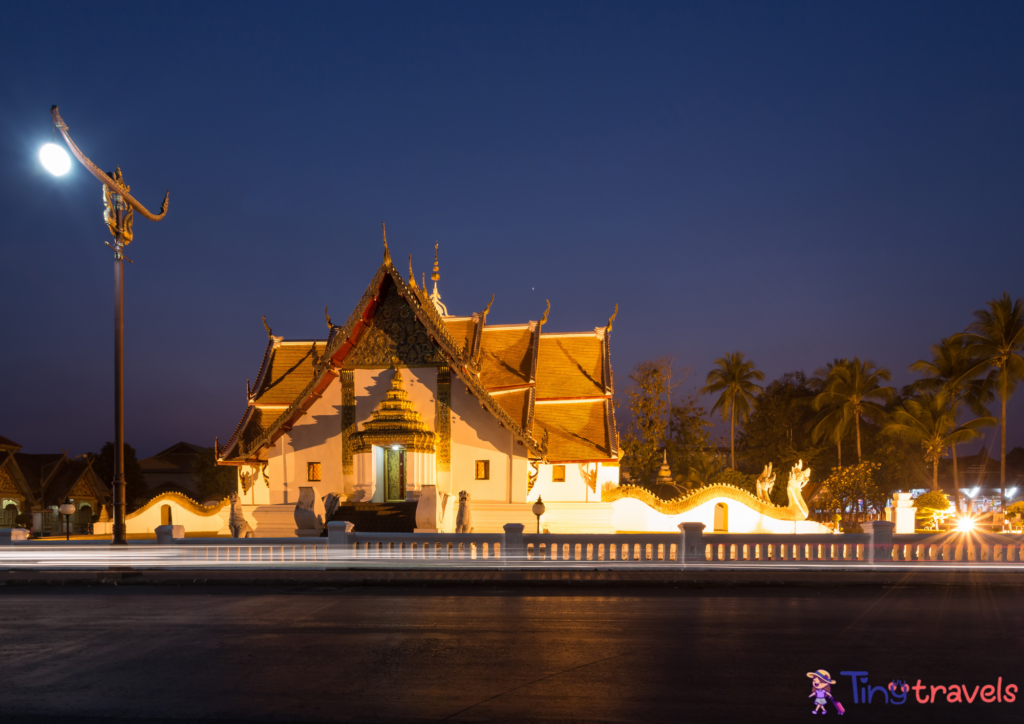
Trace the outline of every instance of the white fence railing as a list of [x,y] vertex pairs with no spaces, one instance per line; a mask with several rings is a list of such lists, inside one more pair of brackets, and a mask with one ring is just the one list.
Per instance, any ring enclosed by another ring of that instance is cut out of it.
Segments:
[[164,530],[157,541],[132,541],[129,546],[111,546],[108,541],[25,541],[23,532],[0,531],[0,568],[89,568],[127,566],[135,568],[279,567],[284,568],[368,567],[381,566],[601,566],[641,565],[645,566],[807,563],[827,563],[840,566],[864,564],[923,565],[933,562],[961,564],[1021,564],[1024,553],[1024,536],[987,533],[961,533],[894,535],[892,523],[878,521],[863,523],[864,533],[836,535],[704,533],[703,523],[682,523],[680,534],[524,534],[522,524],[506,524],[503,533],[473,534],[418,533],[359,533],[350,523],[331,522],[326,537],[304,538],[173,538]]

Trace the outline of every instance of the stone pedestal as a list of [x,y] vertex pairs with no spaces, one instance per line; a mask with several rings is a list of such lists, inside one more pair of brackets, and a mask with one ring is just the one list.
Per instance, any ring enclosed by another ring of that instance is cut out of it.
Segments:
[[892,500],[892,507],[885,508],[885,515],[886,521],[895,524],[894,534],[913,534],[915,530],[916,507],[910,493],[895,493]]
[[706,548],[703,538],[703,531],[706,527],[703,523],[697,522],[683,522],[678,526],[681,532],[682,562],[687,563],[702,563],[706,562]]

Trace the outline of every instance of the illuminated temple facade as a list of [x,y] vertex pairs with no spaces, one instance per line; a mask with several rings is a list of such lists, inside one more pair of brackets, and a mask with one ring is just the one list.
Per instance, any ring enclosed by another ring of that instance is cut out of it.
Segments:
[[614,315],[604,325],[582,333],[547,332],[549,307],[538,320],[509,325],[488,324],[491,305],[466,317],[449,314],[437,291],[438,269],[435,257],[432,294],[417,284],[410,265],[407,279],[393,265],[385,242],[385,259],[345,324],[338,326],[327,316],[328,336],[319,340],[289,340],[267,331],[267,346],[242,418],[228,442],[216,449],[219,464],[238,466],[239,494],[245,516],[256,536],[296,534],[292,516],[300,497],[326,518],[323,501],[332,492],[342,501],[333,520],[350,520],[358,513],[395,511],[397,521],[405,510],[408,530],[455,531],[460,491],[469,493],[473,529],[477,532],[501,531],[505,523],[537,524],[531,506],[541,495],[547,508],[542,525],[552,532],[612,532],[612,504],[601,502],[603,489],[618,485],[619,446],[614,413],[610,340]]

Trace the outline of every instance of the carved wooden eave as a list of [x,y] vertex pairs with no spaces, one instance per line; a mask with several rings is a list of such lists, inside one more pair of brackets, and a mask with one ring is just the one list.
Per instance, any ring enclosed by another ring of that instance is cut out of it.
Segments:
[[[387,256],[345,324],[332,334],[312,380],[288,407],[258,436],[246,445],[241,436],[252,416],[254,407],[250,406],[221,452],[218,464],[237,465],[265,461],[269,450],[308,410],[340,373],[339,369],[370,327],[376,310],[381,301],[387,278],[394,284],[397,292],[405,301],[455,375],[492,415],[534,456],[543,458],[539,443],[508,415],[483,386],[478,377],[469,367],[469,354],[454,340],[433,303],[408,285]],[[264,376],[270,353],[268,348],[261,371]]]

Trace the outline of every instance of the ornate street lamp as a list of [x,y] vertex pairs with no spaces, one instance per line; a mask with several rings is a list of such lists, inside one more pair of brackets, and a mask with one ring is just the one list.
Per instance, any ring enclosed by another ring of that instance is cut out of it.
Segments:
[[542,503],[542,499],[539,495],[537,502],[532,507],[532,512],[537,518],[537,532],[539,535],[541,531],[540,524],[540,519],[546,510],[546,506]]
[[59,513],[65,516],[67,540],[69,541],[71,528],[70,516],[74,514],[76,510],[76,506],[67,498],[59,507]]
[[[104,242],[114,251],[115,300],[114,376],[115,436],[113,494],[113,528],[112,544],[127,545],[125,518],[124,439],[123,408],[123,357],[124,261],[132,261],[123,255],[124,247],[132,241],[134,210],[153,221],[161,221],[166,214],[169,201],[169,191],[165,197],[159,214],[152,213],[130,195],[130,188],[124,181],[119,167],[111,174],[104,173],[83,154],[69,137],[68,127],[59,114],[58,105],[53,105],[51,111],[52,119],[75,158],[96,178],[103,184],[104,219],[114,240],[113,244]],[[46,144],[40,152],[40,160],[46,169],[55,175],[63,175],[70,167],[70,161],[61,147],[55,144]]]

